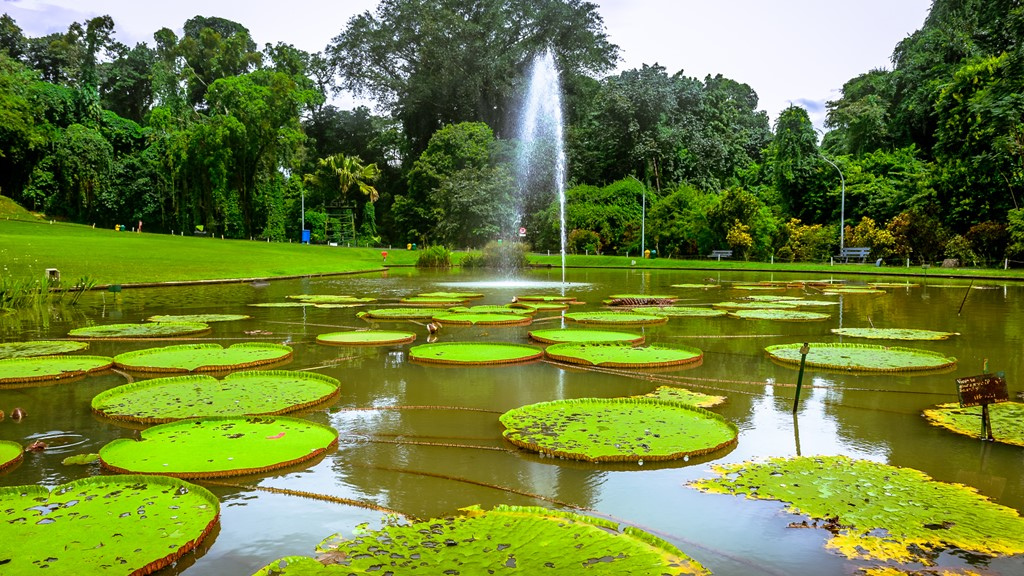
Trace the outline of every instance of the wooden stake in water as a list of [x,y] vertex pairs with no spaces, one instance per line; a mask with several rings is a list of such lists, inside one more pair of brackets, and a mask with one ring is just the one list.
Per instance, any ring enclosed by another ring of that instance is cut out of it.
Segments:
[[801,357],[794,401],[793,408],[793,415],[797,413],[802,382],[805,367],[806,357],[809,352],[809,346],[807,342],[805,342],[800,350]]

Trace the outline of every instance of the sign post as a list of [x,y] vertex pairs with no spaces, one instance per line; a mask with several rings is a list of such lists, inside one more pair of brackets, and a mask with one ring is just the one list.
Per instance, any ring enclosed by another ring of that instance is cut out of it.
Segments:
[[798,378],[794,400],[793,409],[793,414],[796,415],[798,408],[799,400],[804,372],[805,367],[806,357],[809,352],[809,344],[805,342],[799,351],[801,355],[801,359],[799,367]]
[[988,407],[991,404],[1009,401],[1007,386],[1004,376],[1001,372],[997,374],[985,374],[956,379],[960,406],[965,407],[982,406],[982,423],[981,436],[982,440],[994,441]]

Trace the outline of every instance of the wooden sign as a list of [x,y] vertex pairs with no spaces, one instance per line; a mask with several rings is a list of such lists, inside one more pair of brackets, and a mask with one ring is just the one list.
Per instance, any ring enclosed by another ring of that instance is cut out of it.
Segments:
[[1007,385],[1005,379],[999,375],[993,374],[980,375],[956,379],[958,387],[958,394],[961,407],[982,406],[994,403],[1005,402],[1009,400]]

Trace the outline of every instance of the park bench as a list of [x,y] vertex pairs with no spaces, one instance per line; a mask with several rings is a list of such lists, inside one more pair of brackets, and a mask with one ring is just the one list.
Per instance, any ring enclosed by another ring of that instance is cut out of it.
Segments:
[[871,250],[871,247],[845,247],[841,249],[840,254],[836,256],[836,259],[841,259],[845,262],[848,262],[850,258],[859,258],[861,262],[865,262]]
[[708,258],[715,258],[720,261],[723,258],[731,258],[733,255],[733,250],[713,250],[708,256]]

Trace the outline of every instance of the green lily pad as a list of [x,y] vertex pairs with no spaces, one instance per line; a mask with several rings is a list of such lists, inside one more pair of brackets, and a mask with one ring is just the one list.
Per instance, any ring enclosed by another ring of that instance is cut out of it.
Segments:
[[19,358],[0,360],[0,385],[53,381],[77,377],[90,373],[102,371],[111,368],[113,362],[113,358],[98,356],[50,356]]
[[844,287],[837,288],[828,288],[823,290],[822,293],[826,295],[859,294],[886,294],[885,290],[870,288]]
[[632,527],[621,530],[615,522],[568,512],[531,507],[500,506],[489,512],[476,507],[462,509],[463,515],[425,521],[404,526],[389,526],[354,539],[330,538],[331,545],[325,552],[339,564],[326,566],[313,558],[294,556],[275,560],[253,576],[321,576],[349,574],[451,574],[478,575],[519,571],[523,574],[575,574],[651,576],[676,575],[710,575],[706,568],[670,544],[652,535]]
[[1024,553],[1024,521],[1014,509],[996,504],[967,486],[937,482],[920,471],[840,456],[773,458],[765,462],[716,465],[712,468],[720,477],[693,481],[689,485],[707,492],[740,495],[750,498],[776,500],[788,503],[790,512],[809,516],[833,534],[826,546],[850,558],[933,564],[938,551],[954,548],[975,555],[999,556]]
[[736,284],[732,286],[734,289],[754,291],[767,291],[782,290],[788,287],[784,284]]
[[99,453],[87,453],[85,454],[79,454],[67,457],[62,460],[62,464],[67,466],[74,465],[87,465],[99,461]]
[[880,282],[873,282],[867,284],[874,288],[914,288],[919,287],[919,284],[913,283],[902,283]]
[[742,296],[742,300],[762,302],[787,302],[799,300],[801,299],[795,296],[771,295],[753,294],[753,295]]
[[443,298],[450,299],[467,300],[483,298],[485,294],[466,292],[428,292],[418,294],[418,296],[432,298]]
[[192,322],[148,322],[137,324],[117,324],[85,327],[71,330],[69,333],[70,337],[104,339],[141,338],[156,338],[181,336],[197,334],[209,331],[210,327],[206,323]]
[[517,309],[523,309],[530,310],[531,313],[541,311],[556,311],[567,310],[570,306],[570,302],[551,302],[532,301],[528,302],[516,302],[509,305],[511,307]]
[[92,399],[91,405],[94,412],[107,418],[151,424],[198,417],[256,415],[277,415],[320,404],[338,396],[340,382],[331,377],[311,372],[261,370],[257,371],[235,372],[220,380],[208,375],[194,375],[159,378],[130,383],[101,392]]
[[347,295],[299,295],[297,296],[289,296],[289,298],[293,298],[305,303],[318,304],[362,304],[376,302],[375,298],[349,296]]
[[670,286],[674,288],[689,289],[704,289],[719,288],[720,286],[719,284],[695,283],[685,283],[681,284],[674,284]]
[[413,296],[400,299],[399,303],[405,305],[409,305],[429,307],[442,307],[447,308],[464,305],[468,299],[446,298],[442,297],[420,296]]
[[269,343],[248,342],[235,344],[225,349],[219,344],[189,344],[146,349],[120,354],[114,357],[114,363],[119,367],[126,369],[147,372],[201,372],[233,370],[259,366],[289,359],[293,350],[287,346]]
[[255,417],[217,417],[188,419],[154,426],[141,432],[141,440],[118,438],[100,449],[101,464],[106,468],[121,473],[156,474],[185,478],[209,478],[260,473],[290,466],[313,459],[336,447],[339,433],[333,428],[301,419],[278,416],[259,416]]
[[659,307],[639,307],[631,309],[634,313],[647,314],[669,317],[699,317],[708,318],[725,316],[727,312],[723,310],[719,310],[711,308],[703,307],[669,306],[661,306]]
[[529,325],[532,321],[531,316],[502,313],[456,313],[446,312],[433,315],[433,320],[442,324],[463,325],[511,325],[520,326]]
[[720,396],[709,395],[685,389],[668,386],[660,386],[654,391],[639,397],[653,398],[662,400],[671,401],[703,408],[709,408],[720,405],[726,401],[726,397]]
[[550,329],[546,330],[529,331],[530,338],[543,343],[551,343],[614,342],[626,344],[638,345],[644,342],[646,336],[625,332],[579,329]]
[[95,476],[56,486],[52,491],[40,485],[0,487],[0,542],[7,543],[0,551],[0,570],[5,574],[149,574],[169,565],[198,546],[217,524],[219,516],[219,501],[207,489],[174,478],[155,476]]
[[408,352],[411,359],[423,362],[444,364],[479,365],[502,364],[523,362],[538,359],[543,355],[543,350],[530,346],[510,343],[486,342],[454,342],[450,343],[441,343],[425,344],[412,347]]
[[609,367],[653,367],[672,366],[697,362],[703,358],[703,352],[697,348],[681,346],[671,348],[662,346],[635,347],[625,344],[591,343],[566,343],[550,345],[545,351],[546,357],[554,360],[576,364]]
[[610,295],[608,298],[612,300],[633,299],[646,299],[669,300],[676,300],[678,297],[671,295],[657,295],[635,294],[625,293],[627,294],[618,294]]
[[269,302],[265,303],[255,303],[247,305],[253,307],[280,308],[299,307],[313,306],[313,304],[309,302]]
[[338,332],[318,335],[316,341],[321,344],[343,346],[371,346],[409,343],[415,341],[416,337],[414,333],[398,331],[370,330]]
[[[864,344],[832,343],[810,343],[805,365],[841,370],[883,372],[896,372],[922,370],[937,370],[955,365],[956,358],[945,356],[939,353],[917,349]],[[792,364],[800,364],[800,343],[768,346],[765,349],[769,356],[781,362]]]
[[0,344],[0,359],[17,358],[56,355],[79,351],[88,348],[89,344],[85,342],[71,341],[51,341],[42,340],[26,342],[12,342]]
[[[958,403],[940,404],[933,408],[924,410],[924,416],[931,424],[974,438],[981,438],[981,422],[982,406],[961,408]],[[989,405],[989,415],[994,441],[1024,447],[1024,404],[1017,402],[1001,402]]]
[[651,398],[584,398],[544,402],[525,406],[505,412],[498,420],[506,427],[502,435],[514,445],[555,457],[594,462],[637,462],[670,460],[711,453],[732,445],[737,441],[737,427],[717,415],[697,407],[676,402]]
[[515,297],[515,302],[571,302],[575,300],[574,296],[558,295],[524,295]]
[[753,310],[738,310],[728,313],[731,317],[743,319],[768,320],[793,321],[819,321],[826,320],[830,318],[829,314],[786,309],[757,309]]
[[209,313],[207,314],[169,315],[157,315],[147,318],[147,321],[154,322],[189,322],[206,323],[243,320],[253,318],[249,315],[235,314],[225,314]]
[[778,301],[747,301],[741,302],[727,301],[711,304],[715,309],[730,310],[790,310],[796,307],[793,303]]
[[650,325],[667,323],[668,317],[650,314],[641,314],[633,312],[613,311],[600,311],[598,312],[578,312],[563,314],[566,319],[583,324],[609,324],[632,325]]
[[22,446],[16,442],[4,440],[0,440],[0,471],[16,465],[22,461],[24,451]]
[[911,340],[944,340],[959,333],[925,330],[921,329],[877,328],[840,328],[831,330],[833,333],[844,336],[878,339]]
[[475,313],[498,314],[516,314],[520,315],[529,314],[531,315],[536,313],[538,309],[534,307],[514,307],[510,305],[481,305],[466,307],[467,306],[454,307],[447,310],[447,312],[456,313]]
[[434,308],[387,308],[366,311],[362,316],[373,319],[386,320],[430,320],[438,311]]
[[806,307],[810,306],[817,307],[831,306],[838,305],[839,301],[813,300],[796,299],[798,300],[788,300],[787,302],[798,307]]

